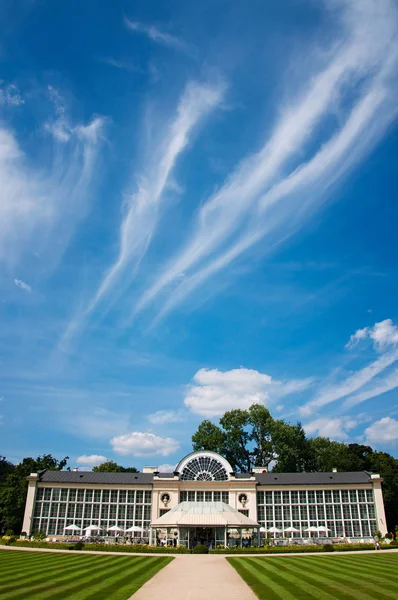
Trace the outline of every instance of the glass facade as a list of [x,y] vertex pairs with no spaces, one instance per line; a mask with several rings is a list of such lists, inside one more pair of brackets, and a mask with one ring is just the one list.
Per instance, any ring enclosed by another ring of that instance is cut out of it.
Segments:
[[152,494],[151,490],[87,489],[40,487],[37,491],[33,517],[32,531],[42,531],[49,535],[64,535],[66,527],[73,524],[82,529],[94,524],[104,530],[116,525],[123,529],[127,529],[134,526],[145,530],[149,529],[151,519],[152,499]]
[[291,526],[299,530],[292,535],[295,537],[308,537],[307,528],[312,527],[326,526],[329,530],[326,534],[330,537],[365,537],[373,535],[377,528],[373,490],[356,489],[342,490],[257,491],[258,523],[268,529],[274,527],[282,530]]
[[180,502],[186,501],[195,502],[217,502],[221,501],[229,505],[229,492],[219,491],[180,491]]

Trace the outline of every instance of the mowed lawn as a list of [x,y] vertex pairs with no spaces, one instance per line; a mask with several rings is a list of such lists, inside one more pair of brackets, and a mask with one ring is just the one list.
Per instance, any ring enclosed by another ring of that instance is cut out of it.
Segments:
[[169,557],[137,556],[127,556],[54,553],[0,550],[0,599],[15,600],[42,600],[46,599],[57,600],[63,599],[84,600],[126,600],[156,573],[173,559]]
[[299,598],[313,598],[319,600],[368,600],[372,599],[389,600],[398,599],[398,552],[378,553],[358,555],[301,556],[297,557],[280,556],[276,557],[231,558],[227,559],[261,600],[295,600]]

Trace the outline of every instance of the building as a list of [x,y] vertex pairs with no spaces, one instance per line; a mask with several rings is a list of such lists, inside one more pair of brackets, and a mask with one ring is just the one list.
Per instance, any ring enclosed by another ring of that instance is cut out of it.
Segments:
[[38,529],[51,537],[64,536],[66,527],[74,525],[81,531],[94,525],[104,531],[116,526],[124,531],[129,530],[153,543],[162,538],[190,545],[199,541],[211,544],[239,542],[239,538],[256,539],[260,531],[283,532],[290,537],[305,538],[315,534],[332,537],[357,538],[369,537],[378,529],[383,535],[387,532],[380,475],[365,472],[295,473],[269,473],[263,468],[255,468],[249,473],[235,473],[226,459],[211,451],[191,452],[181,460],[173,473],[159,473],[155,467],[144,467],[143,473],[106,473],[78,471],[45,471],[30,475],[23,528],[27,535]]

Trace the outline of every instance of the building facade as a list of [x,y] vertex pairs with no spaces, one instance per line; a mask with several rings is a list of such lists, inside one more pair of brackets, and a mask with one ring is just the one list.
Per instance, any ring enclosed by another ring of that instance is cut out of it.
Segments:
[[[289,537],[303,538],[310,537],[315,530],[324,531],[328,537],[363,538],[371,536],[379,529],[383,535],[387,532],[380,475],[365,472],[297,473],[268,473],[264,468],[256,468],[250,473],[235,473],[223,456],[207,451],[192,452],[182,459],[173,473],[159,473],[155,467],[144,467],[143,473],[98,473],[81,471],[45,471],[30,475],[23,528],[24,532],[42,531],[50,537],[64,536],[66,527],[74,525],[81,531],[94,525],[105,532],[116,525],[121,530],[141,531],[144,538],[152,542],[156,539],[152,532],[174,525],[165,515],[182,503],[190,513],[219,513],[221,505],[228,505],[230,511],[243,516],[235,521],[254,529],[290,531]],[[185,515],[185,527],[208,528],[210,521],[196,515],[191,524]],[[205,508],[207,502],[209,510],[188,510],[192,503]],[[207,533],[208,537],[221,537],[213,532]],[[218,522],[213,516],[211,522],[215,528]]]

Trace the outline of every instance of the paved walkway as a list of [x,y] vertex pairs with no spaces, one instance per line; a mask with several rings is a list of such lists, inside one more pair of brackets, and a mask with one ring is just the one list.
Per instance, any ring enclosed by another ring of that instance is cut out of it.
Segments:
[[201,600],[212,597],[218,600],[257,600],[256,596],[225,559],[223,555],[179,555],[177,559],[173,561],[146,583],[132,596],[130,600],[152,600],[159,598],[178,600]]

